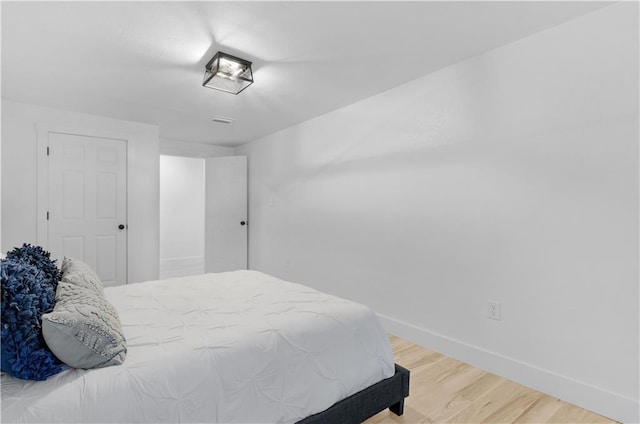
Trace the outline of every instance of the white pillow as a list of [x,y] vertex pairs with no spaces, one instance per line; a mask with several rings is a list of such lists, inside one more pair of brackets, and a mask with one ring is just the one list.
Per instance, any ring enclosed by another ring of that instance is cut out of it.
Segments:
[[56,292],[55,305],[53,311],[42,315],[42,333],[47,345],[56,357],[69,366],[84,369],[105,367],[122,364],[126,356],[126,342],[117,311],[106,298],[103,293],[99,293],[88,288],[76,285],[63,280],[59,282]]
[[103,285],[97,274],[95,272],[89,265],[77,259],[65,257],[61,266],[61,280],[92,290],[100,294],[104,294]]

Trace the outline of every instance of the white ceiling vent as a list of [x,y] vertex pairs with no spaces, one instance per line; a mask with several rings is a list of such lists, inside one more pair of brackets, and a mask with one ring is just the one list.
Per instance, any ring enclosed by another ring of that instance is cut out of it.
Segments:
[[235,119],[233,118],[221,116],[214,115],[212,121],[218,123],[229,124],[233,122],[234,122]]

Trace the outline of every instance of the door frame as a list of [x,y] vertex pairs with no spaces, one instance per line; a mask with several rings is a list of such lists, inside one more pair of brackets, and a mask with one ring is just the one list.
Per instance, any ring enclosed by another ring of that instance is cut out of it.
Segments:
[[[48,175],[49,177],[49,161],[47,151],[49,144],[49,134],[54,133],[124,141],[126,145],[127,158],[126,161],[126,185],[127,189],[126,198],[126,213],[128,218],[130,212],[129,191],[129,163],[131,156],[131,143],[129,143],[129,136],[118,132],[51,124],[36,123],[36,148],[37,152],[36,167],[37,192],[36,203],[36,237],[38,245],[42,246],[49,250],[47,210],[49,210],[48,200],[49,186]],[[127,284],[130,268],[131,258],[129,246],[129,238],[127,235],[126,248],[126,266]]]

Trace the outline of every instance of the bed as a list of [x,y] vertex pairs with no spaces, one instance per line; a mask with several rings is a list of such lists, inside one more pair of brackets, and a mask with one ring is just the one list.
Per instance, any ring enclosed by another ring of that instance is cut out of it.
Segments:
[[408,396],[409,372],[394,363],[389,341],[374,313],[368,307],[254,271],[236,271],[178,278],[105,288],[103,293],[118,311],[127,343],[126,360],[121,365],[89,370],[68,369],[43,381],[26,381],[2,374],[2,422],[118,422],[174,423],[183,422],[254,423],[357,423],[387,408],[398,415],[402,415],[404,398]]

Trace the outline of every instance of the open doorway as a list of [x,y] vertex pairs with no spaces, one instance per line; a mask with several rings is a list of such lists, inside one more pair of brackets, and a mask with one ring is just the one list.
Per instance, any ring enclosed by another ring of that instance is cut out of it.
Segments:
[[205,217],[205,160],[201,158],[184,157],[160,155],[160,266],[159,275],[160,279],[204,273]]

